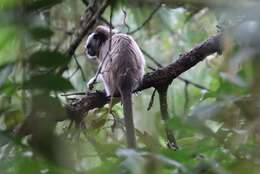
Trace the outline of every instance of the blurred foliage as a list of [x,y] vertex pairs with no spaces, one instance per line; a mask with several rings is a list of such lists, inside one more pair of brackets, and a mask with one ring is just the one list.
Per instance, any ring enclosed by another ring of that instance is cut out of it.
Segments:
[[[116,104],[113,108],[112,114],[108,114],[108,106],[90,111],[84,120],[84,125],[74,125],[67,119],[64,104],[70,101],[70,97],[63,97],[64,92],[76,92],[85,90],[85,79],[89,79],[94,74],[96,67],[95,63],[85,58],[83,47],[81,44],[71,60],[65,53],[72,39],[72,35],[81,25],[80,19],[86,8],[82,1],[58,0],[0,0],[0,7],[0,161],[0,174],[30,174],[41,173],[62,174],[89,173],[93,174],[104,173],[132,173],[136,174],[147,173],[173,174],[184,173],[192,174],[201,173],[216,174],[259,173],[260,150],[259,94],[260,90],[259,65],[260,32],[259,27],[259,3],[252,1],[247,3],[255,3],[255,9],[219,8],[204,8],[194,11],[189,11],[185,7],[194,5],[193,1],[177,8],[164,4],[147,23],[137,32],[132,35],[142,48],[163,65],[167,65],[177,59],[179,55],[187,51],[216,33],[218,28],[223,29],[233,26],[239,30],[225,34],[224,50],[222,55],[211,55],[203,62],[186,72],[181,76],[205,87],[201,89],[191,84],[177,79],[172,83],[168,92],[168,106],[171,119],[165,123],[174,132],[180,149],[176,151],[167,148],[164,129],[160,117],[158,95],[156,94],[152,109],[147,111],[153,89],[146,90],[134,97],[134,116],[139,149],[135,151],[126,148],[125,144],[122,108],[120,104]],[[132,31],[143,24],[157,4],[125,0],[116,1],[112,19],[113,25],[122,32]],[[69,66],[68,70],[61,75],[57,73],[62,66]],[[152,67],[157,68],[151,59],[146,57],[147,65]],[[110,10],[109,7],[102,16],[109,20]],[[103,89],[102,85],[98,85],[96,89]],[[21,124],[27,121],[30,125]],[[146,72],[151,71],[147,67]],[[26,132],[29,128],[30,134]]]

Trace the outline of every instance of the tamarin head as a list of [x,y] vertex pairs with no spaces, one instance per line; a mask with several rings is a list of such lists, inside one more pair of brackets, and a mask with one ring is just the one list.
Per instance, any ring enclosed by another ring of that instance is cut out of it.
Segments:
[[[103,43],[105,43],[108,38],[109,38],[110,32],[110,28],[106,26],[97,26],[97,27],[94,32],[89,35],[87,39],[84,48],[85,46],[85,50],[86,56],[87,54],[89,58],[94,58],[98,56],[99,54],[100,47],[101,47]],[[114,34],[113,30],[111,34]]]

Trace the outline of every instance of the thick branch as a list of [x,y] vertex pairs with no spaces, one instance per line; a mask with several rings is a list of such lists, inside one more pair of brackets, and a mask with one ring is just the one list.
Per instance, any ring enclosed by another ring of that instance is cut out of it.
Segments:
[[170,130],[166,124],[169,119],[168,107],[167,100],[167,95],[168,85],[165,85],[165,86],[159,89],[158,90],[159,95],[160,107],[161,117],[164,122],[164,127],[166,135],[167,141],[168,141],[167,144],[168,147],[174,149],[178,149],[178,144],[177,146],[176,140],[172,131],[173,130]]
[[[148,88],[153,87],[158,88],[163,85],[168,84],[175,78],[179,76],[182,73],[188,70],[204,59],[208,56],[215,53],[219,53],[222,51],[221,40],[223,34],[219,33],[196,47],[190,51],[182,55],[180,55],[179,59],[175,62],[163,68],[157,70],[151,73],[147,73],[144,77],[142,82],[139,86],[134,92],[140,91]],[[101,107],[107,103],[108,99],[103,92],[94,92],[83,97],[79,100],[72,104],[65,107],[70,112],[70,116],[75,116],[79,113],[81,115],[90,110],[99,107]]]

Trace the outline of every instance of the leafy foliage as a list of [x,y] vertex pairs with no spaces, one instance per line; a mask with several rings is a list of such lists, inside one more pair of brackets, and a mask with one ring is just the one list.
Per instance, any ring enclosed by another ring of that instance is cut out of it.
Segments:
[[68,64],[70,59],[65,55],[61,54],[60,52],[42,51],[38,51],[38,52],[33,53],[30,57],[28,61],[31,66],[40,67],[54,68],[56,67],[63,66]]
[[[86,61],[82,44],[78,48],[74,57],[68,57],[66,51],[73,38],[71,34],[81,27],[80,16],[84,14],[86,8],[81,1],[43,0],[1,0],[0,5],[0,138],[0,173],[12,174],[35,173],[71,174],[82,173],[96,174],[101,173],[164,173],[187,174],[212,173],[216,174],[237,173],[259,174],[259,145],[260,141],[259,120],[259,63],[259,20],[251,16],[259,16],[258,3],[256,3],[256,10],[243,8],[243,12],[248,13],[243,19],[236,19],[232,13],[237,14],[237,10],[225,9],[204,8],[198,11],[198,6],[193,2],[175,4],[178,8],[169,4],[163,5],[145,25],[133,35],[142,49],[148,53],[164,66],[176,60],[179,55],[189,50],[218,31],[216,25],[226,29],[235,24],[238,31],[225,34],[223,55],[212,55],[181,76],[191,81],[174,80],[168,91],[168,104],[170,119],[165,123],[161,122],[158,94],[155,95],[155,99],[151,110],[147,111],[152,90],[143,91],[140,95],[134,96],[134,113],[138,146],[137,150],[127,149],[125,143],[122,106],[118,103],[113,106],[112,113],[108,114],[109,106],[92,110],[84,116],[84,120],[76,120],[77,116],[68,119],[68,110],[64,110],[64,104],[71,102],[76,98],[62,95],[67,91],[72,92],[84,91],[85,79],[89,79],[94,73],[95,65],[90,61]],[[123,32],[127,32],[127,23],[132,31],[142,25],[156,5],[155,1],[125,1],[115,1],[112,22]],[[179,147],[177,151],[167,148],[164,125],[174,132]],[[148,67],[157,68],[153,61],[147,55],[146,60]],[[103,16],[104,20],[110,18],[109,7]],[[64,66],[68,68],[63,74],[59,73]],[[102,85],[98,85],[96,89],[103,89]],[[97,1],[86,1],[90,4]],[[147,68],[146,73],[151,70]]]

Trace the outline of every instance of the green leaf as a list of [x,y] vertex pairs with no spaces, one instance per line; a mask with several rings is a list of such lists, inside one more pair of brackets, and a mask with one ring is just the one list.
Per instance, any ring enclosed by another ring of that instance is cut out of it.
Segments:
[[53,34],[53,31],[48,28],[44,27],[35,27],[31,29],[30,28],[30,33],[33,39],[37,40],[50,38]]
[[[190,155],[191,157],[191,155],[194,151],[194,149],[192,148],[185,148],[179,144],[179,140],[178,139],[178,144],[181,148],[177,151],[174,151],[171,149],[162,148],[160,152],[160,154],[165,156],[165,157],[174,159],[180,162],[185,163],[190,162],[191,160]],[[195,145],[194,143],[193,145]]]
[[15,126],[23,121],[24,117],[21,111],[16,109],[12,110],[10,110],[5,113],[4,121],[6,128],[10,130],[15,127]]
[[94,129],[98,129],[104,126],[106,122],[106,118],[101,117],[103,118],[99,118],[95,120],[93,120],[92,124],[91,122],[91,127]]
[[186,147],[190,147],[194,146],[194,144],[200,140],[200,138],[195,136],[191,137],[187,137],[179,139],[178,140],[178,145],[183,148]]
[[61,120],[66,117],[66,113],[65,112],[64,107],[62,107],[60,100],[57,98],[52,97],[47,94],[41,94],[39,95],[34,95],[33,98],[34,103],[34,107],[38,109],[38,111],[47,113],[47,115],[51,115],[51,119],[52,118],[56,120]]
[[241,173],[241,174],[243,173],[258,174],[260,170],[260,168],[259,164],[257,164],[253,162],[246,160],[241,160],[237,161],[231,165],[230,170],[231,168],[232,173]]
[[0,29],[0,66],[4,65],[5,64],[13,62],[18,59],[19,55],[20,41],[20,36],[17,31],[19,30],[13,26],[1,26]]
[[188,120],[191,119],[192,121],[196,121],[192,119],[195,119],[199,121],[204,120],[214,117],[214,115],[220,111],[225,107],[225,103],[220,102],[216,102],[214,99],[210,99],[208,98],[200,103],[194,107],[190,116],[188,119]]
[[28,89],[41,89],[59,91],[64,91],[68,90],[73,89],[72,85],[71,85],[70,81],[60,76],[53,74],[46,74],[42,75],[38,75],[31,77],[31,79],[25,82],[24,81],[23,88]]
[[210,120],[206,120],[205,123],[208,128],[214,133],[215,133],[222,127],[224,123],[220,123],[216,121]]
[[0,3],[0,10],[5,9],[3,10],[10,8],[17,6],[16,5],[21,3],[21,1],[13,0],[1,0]]
[[37,52],[36,52],[32,54],[29,58],[29,63],[33,66],[40,66],[45,67],[52,68],[68,64],[68,63],[70,60],[68,56],[59,52],[55,51],[42,50]]
[[119,172],[118,171],[118,167],[119,165],[117,161],[117,163],[113,162],[111,161],[113,160],[107,160],[101,163],[103,164],[98,166],[88,171],[87,170],[87,174],[97,174],[112,173],[121,173]]
[[3,93],[8,96],[12,96],[16,91],[18,85],[9,80],[6,80],[5,83],[0,86],[0,90],[2,94]]

